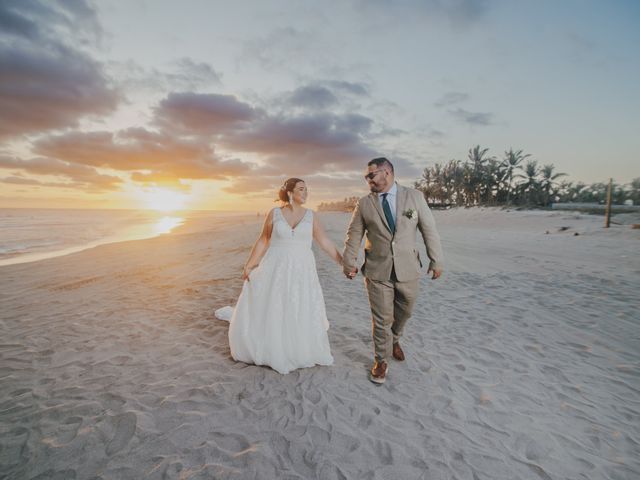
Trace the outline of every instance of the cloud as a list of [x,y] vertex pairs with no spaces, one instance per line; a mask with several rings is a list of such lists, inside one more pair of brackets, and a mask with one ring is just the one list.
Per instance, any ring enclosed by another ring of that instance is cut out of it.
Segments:
[[289,106],[304,108],[310,110],[323,110],[338,106],[353,97],[365,98],[369,96],[369,89],[366,84],[335,80],[320,80],[300,86],[292,92],[285,94],[283,98],[279,98],[278,102],[284,103]]
[[[221,147],[232,151],[258,154],[263,160],[260,166],[253,170],[250,175],[241,175],[233,179],[233,183],[224,189],[228,192],[246,195],[269,195],[271,191],[276,192],[286,177],[294,176],[312,180],[323,180],[319,183],[326,185],[325,178],[338,178],[332,172],[345,172],[344,180],[339,183],[355,188],[360,183],[360,175],[366,168],[367,161],[380,154],[366,143],[366,137],[372,131],[373,122],[370,118],[356,113],[338,114],[322,111],[315,111],[295,114],[262,115],[240,128],[230,130],[216,138]],[[335,182],[332,188],[336,188]]]
[[[0,178],[1,183],[16,185],[22,185],[42,187],[66,188],[75,189],[85,189],[87,185],[85,183],[77,182],[44,182],[29,178],[17,176]],[[105,189],[93,189],[94,192],[100,191]]]
[[416,167],[412,161],[400,155],[395,154],[393,155],[387,155],[387,158],[393,163],[396,178],[409,178],[414,179],[420,176],[422,172],[422,168]]
[[81,44],[96,43],[100,41],[103,32],[95,10],[86,0],[25,0],[12,2],[0,2],[0,31],[4,33],[5,41],[10,38],[21,41],[25,41],[42,45],[44,41],[50,48],[59,48],[64,44],[80,43]]
[[268,176],[258,175],[236,178],[230,186],[223,188],[225,192],[235,194],[257,196],[255,197],[272,195],[275,201],[279,189],[287,178],[294,177],[300,178],[305,181],[309,190],[309,201],[316,201],[322,199],[331,199],[342,198],[346,196],[363,195],[367,190],[367,186],[363,178],[359,175],[349,175],[343,176],[322,174],[308,175],[294,168],[286,174]]
[[306,85],[308,86],[299,87],[290,94],[287,100],[288,105],[313,109],[325,109],[338,104],[338,100],[331,90],[323,86],[315,85]]
[[458,120],[471,125],[482,126],[487,126],[493,124],[493,114],[489,113],[481,112],[470,112],[461,108],[458,108],[454,110],[449,110],[449,113],[454,116]]
[[[276,199],[278,190],[287,178],[285,175],[276,175],[268,176],[257,174],[253,174],[255,175],[238,177],[234,178],[232,184],[221,189],[230,194],[248,195],[254,197],[273,195],[274,200]],[[298,174],[292,174],[287,177],[293,176]]]
[[0,178],[1,182],[9,184],[22,185],[42,185],[42,182],[37,180],[19,176],[12,176],[8,177]]
[[467,26],[480,20],[488,12],[490,2],[486,0],[407,0],[390,2],[385,0],[354,0],[353,7],[361,14],[386,18],[387,22],[394,21],[412,22],[429,20],[436,23],[445,20],[453,27],[458,28]]
[[88,115],[103,115],[114,111],[121,97],[119,92],[110,86],[100,64],[76,48],[68,46],[64,41],[78,40],[85,41],[85,21],[94,24],[95,13],[84,1],[76,1],[46,4],[38,1],[0,3],[0,22],[5,28],[0,35],[0,140],[31,133],[76,126],[79,119]]
[[214,70],[209,64],[202,62],[197,62],[188,57],[183,57],[175,62],[176,73],[169,74],[170,80],[184,86],[185,90],[190,90],[200,85],[221,84],[221,74]]
[[484,0],[433,0],[433,4],[436,9],[440,8],[453,25],[467,25],[478,20],[484,16],[488,9],[488,1]]
[[314,113],[295,116],[276,116],[264,117],[254,122],[247,128],[230,132],[219,139],[221,145],[232,150],[257,153],[265,156],[268,164],[284,169],[293,162],[300,165],[304,164],[305,173],[334,169],[350,171],[361,167],[362,161],[376,153],[363,141],[363,135],[371,129],[372,119],[356,114],[339,115],[327,113]]
[[254,165],[236,159],[224,160],[216,155],[208,141],[202,138],[192,139],[180,138],[164,133],[155,132],[140,128],[131,128],[115,132],[72,132],[62,135],[45,138],[34,143],[34,149],[37,153],[82,165],[105,168],[134,173],[133,179],[146,182],[162,181],[164,183],[172,182],[178,184],[181,179],[226,179],[231,176],[247,173]]
[[45,130],[76,126],[80,118],[87,115],[106,114],[115,109],[119,99],[118,93],[108,87],[98,65],[83,55],[70,52],[63,58],[41,52],[0,49],[0,138],[14,137],[20,134],[40,132]]
[[[326,57],[316,35],[291,27],[275,28],[266,35],[243,42],[242,50],[238,61],[244,63],[248,61],[257,63],[263,70],[280,70],[295,65],[299,66],[304,63],[317,62],[319,56]],[[316,55],[311,55],[312,50]]]
[[366,97],[370,95],[370,90],[368,86],[362,83],[351,82],[338,80],[327,80],[320,83],[324,84],[333,89],[347,93],[352,95]]
[[190,92],[183,93],[171,93],[154,109],[155,123],[169,130],[177,129],[184,133],[190,134],[199,133],[220,133],[230,128],[236,127],[257,117],[261,114],[260,110],[254,108],[248,104],[237,100],[233,95],[209,94],[202,94]]
[[[470,96],[468,93],[452,91],[446,93],[435,102],[434,106],[441,108],[446,107],[450,107],[446,111],[459,121],[472,125],[481,126],[487,126],[493,124],[493,114],[485,112],[472,112],[460,107],[452,108],[469,100]],[[432,129],[432,135],[428,135],[432,138],[437,138],[443,136],[442,132]]]
[[[369,157],[360,164],[360,171],[349,174],[305,173],[303,167],[291,166],[283,175],[272,175],[268,176],[260,175],[246,176],[234,179],[233,183],[222,189],[228,193],[260,197],[272,195],[276,200],[278,190],[285,180],[290,177],[298,177],[305,181],[309,190],[309,201],[313,202],[339,199],[352,196],[362,196],[368,193],[368,187],[363,177]],[[408,178],[418,178],[422,171],[403,158],[392,158],[397,177]]]
[[[182,185],[182,180],[212,179],[221,180],[236,178],[236,183],[246,184],[249,178],[259,176],[264,182],[273,176],[274,181],[295,164],[298,175],[326,174],[333,171],[360,172],[368,160],[379,154],[367,144],[367,137],[372,134],[373,120],[357,113],[336,114],[325,111],[279,114],[271,114],[231,95],[185,92],[170,94],[156,105],[152,122],[161,127],[160,132],[143,128],[131,128],[115,132],[105,131],[74,131],[40,138],[32,143],[32,151],[44,158],[57,160],[45,174],[65,174],[71,166],[106,169],[128,173],[132,181],[147,184],[165,184]],[[261,161],[260,166],[237,157],[243,153],[257,154]],[[312,97],[320,90],[300,89],[296,93],[305,98]],[[218,155],[217,151],[232,152],[234,159],[227,153]],[[32,163],[29,171],[33,174],[36,164]]]
[[169,91],[196,91],[203,88],[221,84],[222,74],[206,62],[198,62],[188,57],[182,57],[162,69],[152,68],[148,70],[133,60],[121,61],[112,61],[108,63],[107,68],[109,73],[118,80],[120,87],[129,91],[141,90],[146,91],[150,90],[165,93]]
[[434,106],[439,107],[443,107],[450,106],[465,102],[469,99],[469,95],[467,93],[459,92],[449,92],[444,94],[441,98],[434,103]]
[[[44,186],[69,187],[81,189],[93,192],[117,190],[123,181],[118,177],[99,173],[96,169],[82,165],[75,164],[52,158],[40,157],[36,157],[28,160],[24,160],[16,157],[2,156],[0,159],[0,168],[4,168],[23,171],[30,174],[39,175],[49,175],[66,177],[70,179],[73,183],[43,182],[38,183]],[[34,185],[33,179],[17,180],[23,178],[14,176],[3,179],[4,183],[18,183]],[[12,179],[8,181],[7,178]]]
[[369,88],[365,84],[336,80],[318,80],[299,86],[294,90],[277,97],[274,107],[285,105],[289,107],[304,109],[311,111],[326,110],[343,106],[342,110],[356,108],[356,104],[352,101],[369,97]]
[[[335,168],[351,170],[361,169],[362,161],[376,152],[366,144],[366,139],[372,130],[373,121],[368,117],[355,113],[338,114],[316,109],[299,111],[284,110],[286,113],[273,114],[244,102],[231,95],[183,93],[172,93],[160,102],[154,110],[154,122],[163,127],[165,131],[200,137],[191,141],[200,144],[208,138],[215,141],[218,146],[226,151],[257,154],[265,160],[262,168],[274,168],[281,172],[292,162],[305,163],[305,172],[312,172]],[[327,100],[327,91],[315,88],[300,88],[285,98],[293,96],[307,104]]]

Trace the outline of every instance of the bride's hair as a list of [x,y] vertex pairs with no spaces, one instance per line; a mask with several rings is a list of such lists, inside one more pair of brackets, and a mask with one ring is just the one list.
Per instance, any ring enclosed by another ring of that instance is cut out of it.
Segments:
[[278,193],[278,199],[285,203],[289,203],[289,198],[288,193],[293,191],[295,187],[298,182],[304,182],[304,180],[297,178],[290,178],[285,181],[283,185],[280,189]]

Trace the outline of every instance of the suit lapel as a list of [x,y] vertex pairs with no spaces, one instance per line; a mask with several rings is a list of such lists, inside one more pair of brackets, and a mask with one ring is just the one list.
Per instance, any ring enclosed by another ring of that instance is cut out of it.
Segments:
[[403,218],[403,213],[405,210],[408,193],[407,189],[397,184],[397,194],[396,217],[396,231],[398,231],[399,226],[402,222]]
[[369,196],[369,198],[372,203],[374,207],[377,211],[381,219],[381,220],[389,232],[391,232],[391,230],[386,220],[383,210],[381,206],[378,198],[378,194],[372,193]]

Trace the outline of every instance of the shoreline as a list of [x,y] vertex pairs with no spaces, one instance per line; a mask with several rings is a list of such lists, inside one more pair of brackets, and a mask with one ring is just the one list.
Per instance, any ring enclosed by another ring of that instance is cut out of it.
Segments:
[[[71,245],[55,249],[22,253],[15,253],[3,254],[4,258],[0,258],[0,267],[19,264],[30,263],[70,255],[104,245],[133,241],[149,240],[164,235],[172,235],[195,231],[199,228],[206,228],[208,227],[197,226],[207,220],[215,220],[219,223],[226,223],[249,215],[237,212],[220,214],[212,211],[189,211],[176,216],[158,214],[158,219],[142,224],[136,224],[125,227],[118,233],[105,236],[101,238],[75,245]],[[50,210],[63,212],[67,209],[49,209]],[[132,213],[141,212],[138,210],[125,210]],[[68,209],[69,210],[81,210],[79,209]]]
[[[184,213],[182,216],[172,217],[168,215],[161,218],[160,222],[170,219],[175,219],[179,221],[169,223],[155,232],[132,234],[124,234],[113,235],[86,243],[49,251],[24,253],[8,256],[0,259],[0,267],[20,264],[31,263],[81,252],[105,245],[133,241],[141,241],[155,238],[165,235],[177,235],[207,230],[228,224],[232,225],[235,220],[242,219],[243,223],[247,220],[256,219],[263,221],[264,216],[249,212],[223,212],[199,210]],[[432,209],[434,216],[446,218],[447,213],[492,211],[508,213],[512,212],[536,214],[553,216],[562,215],[581,215],[592,218],[603,217],[601,213],[576,210],[566,210],[537,208],[527,209],[519,207],[491,206],[475,206],[473,207],[455,207],[447,209]],[[640,223],[640,213],[634,212],[620,212],[611,215],[611,223],[615,226],[631,226]],[[351,212],[331,211],[319,211],[318,215],[351,215]],[[62,211],[79,209],[48,209]],[[134,230],[140,227],[132,226],[127,229]],[[134,213],[138,210],[129,210]],[[210,223],[206,224],[207,219]]]

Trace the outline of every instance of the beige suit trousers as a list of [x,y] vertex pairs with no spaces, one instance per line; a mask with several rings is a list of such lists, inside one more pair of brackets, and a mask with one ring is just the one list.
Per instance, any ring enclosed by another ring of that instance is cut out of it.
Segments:
[[406,322],[411,316],[418,292],[418,279],[402,282],[397,281],[393,273],[390,281],[382,281],[365,278],[365,283],[372,314],[372,330],[374,345],[375,357],[376,361],[387,361],[391,354],[393,343],[397,342],[402,335]]

